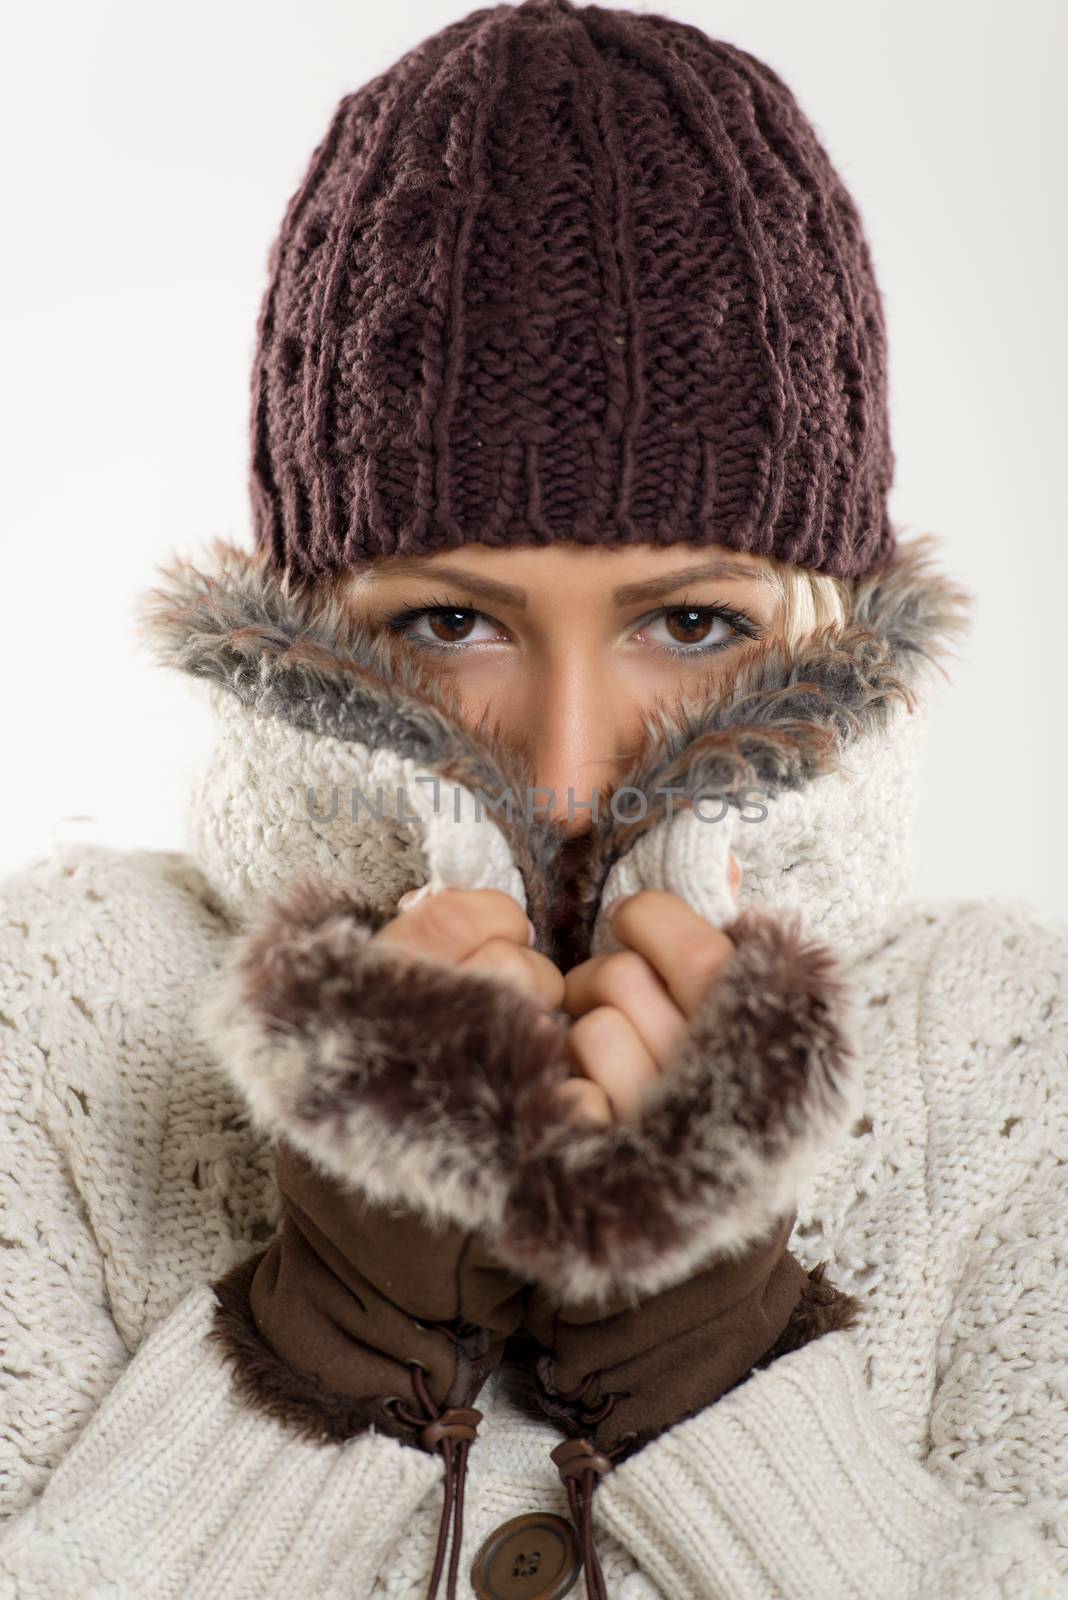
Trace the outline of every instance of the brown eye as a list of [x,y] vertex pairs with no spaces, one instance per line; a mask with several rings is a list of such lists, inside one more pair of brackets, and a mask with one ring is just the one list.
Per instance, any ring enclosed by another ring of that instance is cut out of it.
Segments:
[[676,657],[696,657],[733,646],[741,641],[760,637],[761,630],[746,613],[736,608],[722,605],[693,605],[683,604],[664,609],[652,620],[642,625],[640,632],[645,641]]
[[501,642],[501,633],[496,624],[476,608],[439,604],[412,607],[390,618],[387,624],[389,629],[417,646],[429,649],[453,649],[458,652],[470,646]]
[[443,609],[426,612],[429,627],[435,636],[445,642],[455,642],[468,636],[474,624],[477,613],[468,610],[452,609]]
[[699,643],[708,636],[710,627],[717,618],[708,611],[694,608],[687,608],[666,612],[664,619],[671,637],[680,643],[687,644]]

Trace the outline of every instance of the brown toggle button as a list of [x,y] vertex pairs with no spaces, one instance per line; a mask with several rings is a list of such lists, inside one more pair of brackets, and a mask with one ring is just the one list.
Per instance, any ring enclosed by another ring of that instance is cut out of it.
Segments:
[[602,1476],[614,1469],[614,1461],[607,1455],[596,1451],[589,1439],[572,1438],[565,1441],[552,1450],[551,1455],[562,1479],[566,1482],[568,1477],[581,1477],[591,1470]]
[[551,1513],[527,1513],[503,1523],[487,1537],[476,1556],[471,1573],[473,1587],[478,1600],[558,1600],[572,1589],[581,1572],[582,1556],[577,1533],[571,1521]]
[[432,1452],[443,1438],[469,1442],[475,1439],[483,1414],[475,1408],[449,1408],[423,1428],[420,1436],[423,1448]]

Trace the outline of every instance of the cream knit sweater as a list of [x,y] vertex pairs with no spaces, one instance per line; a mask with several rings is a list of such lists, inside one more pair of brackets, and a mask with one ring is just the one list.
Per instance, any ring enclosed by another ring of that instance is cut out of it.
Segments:
[[[1068,1596],[1068,1254],[1064,1227],[1068,1149],[1068,930],[1018,902],[905,900],[911,766],[918,720],[902,715],[855,746],[851,772],[782,798],[767,828],[734,831],[749,894],[786,908],[792,895],[849,960],[865,1095],[855,1124],[804,1188],[790,1248],[806,1266],[827,1258],[839,1287],[865,1297],[862,1322],[784,1357],[622,1463],[596,1490],[597,1542],[612,1600],[769,1600],[773,1597]],[[0,888],[0,976],[3,1425],[0,1443],[0,1596],[245,1600],[267,1596],[423,1600],[441,1510],[441,1460],[376,1433],[331,1447],[303,1442],[238,1399],[217,1346],[205,1338],[214,1302],[210,1282],[270,1239],[277,1216],[270,1153],[200,1034],[197,1011],[234,936],[270,886],[307,867],[352,869],[325,825],[294,826],[293,795],[365,755],[332,735],[300,729],[217,688],[220,746],[193,791],[188,853],[125,852],[71,845],[29,864]],[[470,1458],[461,1575],[492,1528],[523,1511],[568,1511],[549,1452],[562,1436],[531,1408],[523,1372],[506,1362],[478,1398],[485,1419]],[[508,882],[515,868],[486,821],[463,843],[456,829],[383,842],[381,849],[441,880]],[[630,864],[640,883],[696,870],[694,851],[722,859],[721,836],[682,826]],[[418,764],[397,765],[415,807]]]

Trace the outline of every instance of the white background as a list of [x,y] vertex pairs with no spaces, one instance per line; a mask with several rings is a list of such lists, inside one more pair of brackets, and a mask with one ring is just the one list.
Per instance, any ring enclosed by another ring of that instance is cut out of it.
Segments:
[[[3,252],[3,782],[0,791],[0,872],[61,836],[131,846],[179,848],[186,777],[211,732],[195,685],[151,665],[132,634],[132,602],[171,553],[198,555],[214,535],[247,544],[247,388],[268,247],[338,99],[471,6],[436,0],[385,6],[332,0],[73,4],[12,7],[5,27],[0,139],[6,236]],[[829,0],[668,0],[633,10],[663,10],[760,55],[790,83],[858,202],[871,241],[889,323],[896,485],[891,509],[904,535],[931,530],[942,542],[944,565],[978,597],[973,632],[933,712],[922,783],[915,888],[921,894],[1019,895],[1058,914],[1068,913],[1064,820],[1065,490],[1065,15],[1060,3],[863,5]]]

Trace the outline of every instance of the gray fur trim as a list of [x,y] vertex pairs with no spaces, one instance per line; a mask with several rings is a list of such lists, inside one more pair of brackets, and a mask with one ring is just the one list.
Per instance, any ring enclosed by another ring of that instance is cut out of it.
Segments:
[[[263,558],[215,540],[212,561],[205,568],[180,558],[161,570],[165,582],[143,594],[137,624],[159,663],[222,685],[258,714],[279,718],[302,730],[371,748],[388,748],[492,801],[509,793],[520,800],[533,783],[529,757],[506,741],[485,715],[473,730],[465,726],[447,680],[437,676],[397,640],[362,626],[326,586],[297,582],[274,571]],[[540,929],[546,921],[545,893],[559,841],[556,830],[542,820],[527,824],[521,804],[492,812],[528,888],[528,912]]]
[[374,1203],[399,1203],[481,1233],[503,1264],[574,1302],[653,1293],[684,1279],[713,1254],[739,1253],[792,1208],[799,1184],[857,1114],[858,1087],[848,1047],[847,1000],[830,950],[801,940],[792,923],[748,909],[726,931],[737,947],[694,1016],[686,1044],[652,1089],[642,1121],[591,1130],[564,1121],[554,1093],[568,1075],[565,1019],[547,1015],[516,986],[372,943],[380,916],[343,887],[306,880],[293,886],[235,946],[217,989],[201,1012],[202,1029],[261,1130],[286,1139],[337,1181],[360,1187]]
[[[681,782],[689,794],[703,788],[726,790],[737,776],[771,794],[798,787],[835,764],[835,760],[856,738],[884,727],[898,704],[912,708],[928,667],[939,668],[951,642],[967,625],[965,592],[931,570],[932,542],[924,539],[901,551],[892,565],[855,586],[844,626],[823,629],[794,649],[774,641],[741,657],[738,669],[720,682],[707,702],[649,718],[647,742],[633,782]],[[715,738],[734,729],[745,736],[736,744]]]
[[472,779],[494,794],[509,781],[526,781],[523,756],[504,745],[487,725],[470,732],[461,722],[444,679],[435,678],[412,653],[387,635],[368,630],[330,591],[277,574],[263,559],[216,540],[211,564],[203,568],[180,558],[162,570],[165,583],[144,593],[139,614],[140,629],[160,663],[221,684],[256,712],[282,718],[298,728],[342,740],[387,747],[430,766],[461,762],[471,766]]
[[932,672],[943,673],[953,645],[970,627],[970,593],[935,570],[936,543],[928,534],[900,547],[892,562],[851,587],[851,604],[844,625],[823,628],[796,648],[773,639],[739,657],[737,668],[719,676],[705,694],[646,715],[639,754],[615,782],[618,790],[636,789],[648,799],[631,820],[604,804],[597,827],[590,832],[569,886],[570,914],[582,927],[574,947],[584,949],[610,868],[642,834],[663,820],[667,807],[706,793],[743,807],[752,789],[769,799],[836,770],[852,744],[869,733],[884,730],[894,714],[913,711]]

